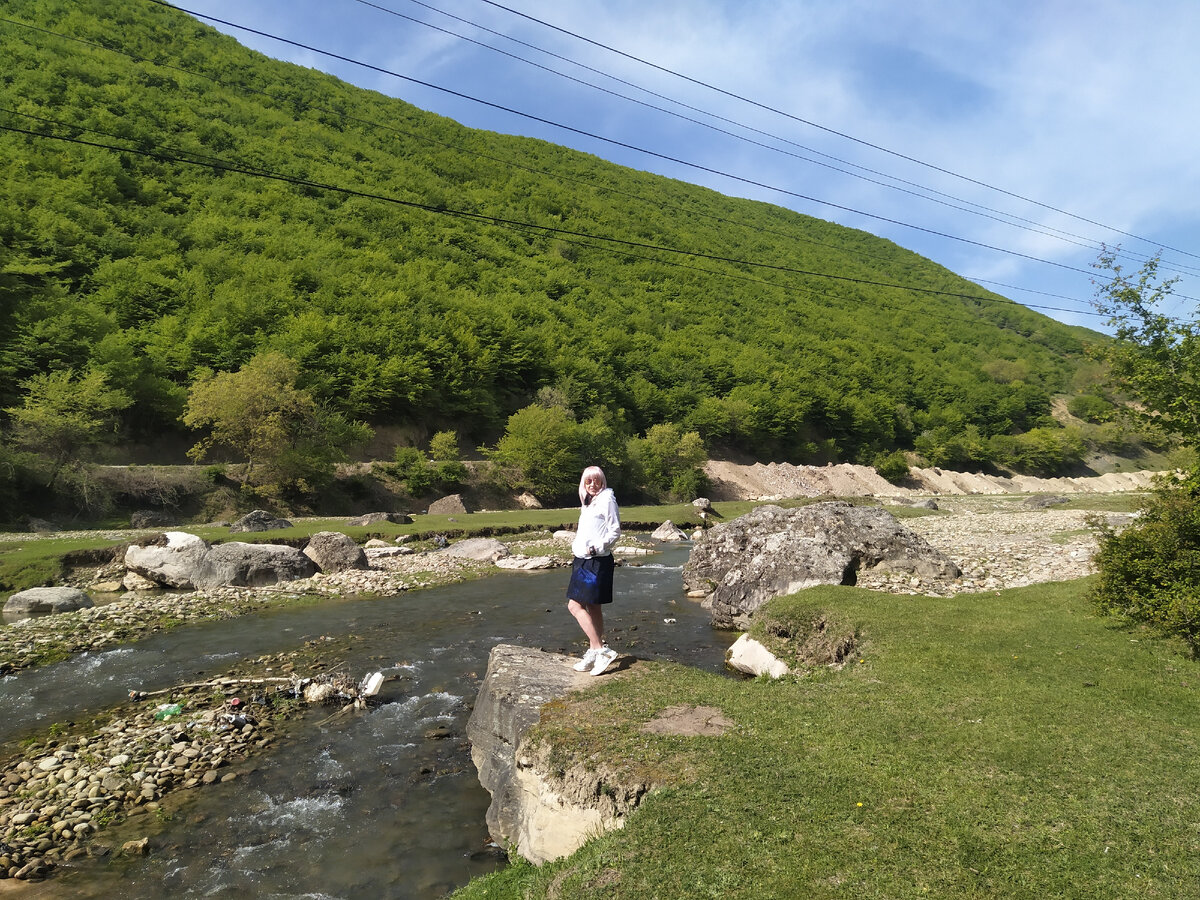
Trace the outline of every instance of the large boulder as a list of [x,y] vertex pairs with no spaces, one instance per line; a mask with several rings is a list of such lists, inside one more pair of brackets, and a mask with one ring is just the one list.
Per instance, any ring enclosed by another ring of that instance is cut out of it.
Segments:
[[368,560],[362,548],[350,536],[337,532],[320,532],[311,536],[303,551],[304,555],[310,559],[324,572],[333,572],[351,569],[364,569],[369,568]]
[[687,533],[685,532],[668,519],[663,522],[650,536],[655,540],[666,542],[680,542],[688,539]]
[[160,586],[188,589],[197,587],[197,578],[203,577],[205,560],[211,547],[206,541],[191,533],[171,531],[140,544],[131,544],[126,550],[124,564],[128,570]]
[[706,591],[715,627],[746,627],[752,614],[768,599],[820,584],[856,584],[858,571],[897,571],[929,578],[956,578],[961,574],[957,565],[916,534],[904,528],[894,516],[879,507],[856,507],[844,501],[830,501],[788,510],[773,505],[762,506],[745,515],[704,532],[693,549],[682,575],[688,591]]
[[231,524],[229,529],[231,533],[258,532],[290,528],[293,524],[285,519],[279,518],[268,512],[257,508]]
[[15,593],[9,597],[2,611],[7,616],[20,616],[38,614],[56,614],[95,606],[92,600],[84,591],[71,587],[34,587]]
[[469,511],[461,494],[452,494],[437,500],[428,507],[427,513],[430,515],[445,515],[464,514]]
[[594,683],[589,673],[576,673],[571,666],[577,659],[538,650],[502,644],[492,648],[486,673],[467,727],[472,756],[482,785],[493,797],[485,818],[492,837],[537,864],[569,854],[593,836],[624,824],[624,816],[637,806],[651,785],[627,783],[601,759],[588,765],[551,761],[552,748],[526,742],[527,731],[540,720],[541,706]]
[[170,515],[164,511],[148,509],[135,511],[130,516],[130,527],[134,529],[157,528],[167,527],[176,524],[177,517]]
[[132,572],[162,586],[186,589],[203,589],[224,586],[259,586],[308,577],[316,573],[317,565],[300,551],[290,546],[233,542],[212,546],[197,536],[182,532],[168,532],[144,544],[131,544],[125,553],[125,565]]
[[300,550],[286,545],[258,544],[230,542],[213,546],[205,558],[204,570],[195,581],[196,588],[209,588],[227,585],[254,587],[310,577],[317,572],[317,565]]

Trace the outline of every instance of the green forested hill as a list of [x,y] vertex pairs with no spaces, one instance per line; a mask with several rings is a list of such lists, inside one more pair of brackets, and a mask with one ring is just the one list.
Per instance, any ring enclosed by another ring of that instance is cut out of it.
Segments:
[[[98,371],[132,398],[120,425],[133,441],[176,430],[188,387],[204,370],[233,371],[264,351],[278,351],[299,363],[301,387],[351,419],[453,429],[475,443],[495,441],[511,414],[549,386],[581,420],[599,414],[634,435],[665,421],[696,431],[710,444],[798,462],[835,458],[868,460],[879,451],[911,447],[921,433],[1012,435],[1049,422],[1049,397],[1068,388],[1090,334],[1002,300],[921,257],[866,233],[619,166],[543,142],[483,133],[316,72],[267,59],[185,16],[144,0],[8,0],[0,24],[0,235],[0,408],[20,404],[30,376],[55,370]],[[773,269],[654,251],[644,243],[777,267]],[[563,234],[436,212],[446,210],[575,232]],[[344,191],[266,178],[240,170],[263,171]],[[928,295],[868,282],[904,284],[948,292]],[[633,242],[623,247],[576,236],[580,233]],[[825,273],[854,281],[805,276],[786,269]]]

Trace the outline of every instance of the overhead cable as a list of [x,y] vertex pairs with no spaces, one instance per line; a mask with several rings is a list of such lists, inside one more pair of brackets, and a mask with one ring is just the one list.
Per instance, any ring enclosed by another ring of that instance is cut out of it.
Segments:
[[692,77],[574,32],[492,0],[480,0],[487,4],[610,52],[704,88],[786,118],[920,166],[1077,220],[1174,252],[1200,259],[1200,254],[1176,248],[1059,208],[934,164],[919,159],[804,118]]
[[253,28],[168,3],[163,0],[148,0],[152,3],[181,11],[191,15],[384,74],[514,115],[690,168],[742,183],[879,221],[1061,269],[1091,276],[1090,272],[1075,266],[1046,259],[910,223],[825,200],[671,156],[561,123],[539,116],[469,95],[453,89],[431,83],[372,64]]
[[[795,267],[761,262],[607,236],[423,203],[317,181],[236,163],[214,161],[211,157],[197,159],[142,147],[120,146],[0,124],[0,130],[41,138],[124,153],[130,153],[156,159],[268,179],[308,188],[335,192],[482,223],[543,233],[604,242],[615,247],[635,248],[833,281],[983,302],[1029,306],[1002,297],[982,297],[964,292],[948,291],[807,270]],[[1056,311],[1099,316],[1101,313],[1044,307],[1038,308]],[[57,123],[78,131],[89,131],[71,123]],[[17,115],[26,115],[15,110],[0,108],[4,112]]]

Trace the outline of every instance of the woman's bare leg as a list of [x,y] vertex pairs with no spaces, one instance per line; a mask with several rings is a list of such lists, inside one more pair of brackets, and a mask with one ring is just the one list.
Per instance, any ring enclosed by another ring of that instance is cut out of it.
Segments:
[[599,649],[603,644],[603,616],[602,607],[598,604],[582,604],[572,598],[568,603],[568,610],[577,621],[589,641],[589,649]]

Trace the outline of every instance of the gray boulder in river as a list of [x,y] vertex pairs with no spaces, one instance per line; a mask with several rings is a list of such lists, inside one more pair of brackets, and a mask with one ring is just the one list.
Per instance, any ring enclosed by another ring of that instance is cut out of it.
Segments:
[[200,589],[227,585],[255,587],[310,577],[319,570],[315,562],[298,549],[285,545],[257,544],[230,542],[213,546],[205,559],[205,568],[195,583]]
[[350,537],[339,532],[318,532],[311,537],[302,552],[324,572],[333,572],[351,569],[369,569],[369,563],[363,549]]
[[68,587],[34,587],[12,594],[5,604],[3,611],[5,615],[23,615],[67,612],[94,606],[92,599],[84,592],[76,588]]
[[189,589],[213,588],[225,585],[242,586],[260,586],[308,577],[317,572],[317,565],[300,551],[290,546],[233,542],[212,546],[197,536],[182,532],[168,532],[144,544],[131,544],[125,554],[125,564],[128,569],[162,586]]
[[705,532],[697,542],[681,574],[688,590],[706,592],[715,627],[745,628],[753,614],[768,599],[821,584],[856,584],[857,572],[871,570],[905,572],[929,578],[956,578],[961,574],[957,565],[918,535],[904,528],[892,514],[877,507],[858,507],[844,501],[829,501],[789,510],[769,504]]

